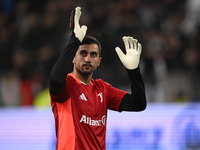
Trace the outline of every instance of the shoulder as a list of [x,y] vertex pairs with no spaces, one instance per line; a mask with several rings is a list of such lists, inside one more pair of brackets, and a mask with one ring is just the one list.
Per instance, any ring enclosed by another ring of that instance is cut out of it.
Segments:
[[66,80],[68,82],[72,82],[73,84],[76,83],[80,83],[80,81],[76,76],[71,73],[67,75]]
[[109,88],[111,85],[103,80],[101,79],[96,79],[91,81],[93,82],[93,83],[99,86],[101,85],[102,86]]

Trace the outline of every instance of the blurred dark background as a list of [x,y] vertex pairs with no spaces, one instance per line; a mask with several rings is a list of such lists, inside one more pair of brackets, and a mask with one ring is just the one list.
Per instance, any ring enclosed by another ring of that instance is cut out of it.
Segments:
[[115,51],[115,47],[118,46],[124,50],[123,36],[132,36],[137,39],[142,44],[143,48],[140,63],[140,67],[146,87],[147,98],[148,102],[162,103],[173,102],[200,102],[200,8],[200,0],[133,0],[89,0],[85,1],[81,0],[0,0],[0,106],[16,106],[41,105],[36,103],[39,94],[43,91],[48,91],[49,77],[52,67],[66,46],[70,36],[69,27],[69,19],[71,11],[78,6],[82,7],[81,25],[85,24],[88,28],[87,34],[96,37],[102,44],[102,63],[94,74],[94,78],[101,78],[116,87],[130,92],[130,83],[125,69],[119,59]]

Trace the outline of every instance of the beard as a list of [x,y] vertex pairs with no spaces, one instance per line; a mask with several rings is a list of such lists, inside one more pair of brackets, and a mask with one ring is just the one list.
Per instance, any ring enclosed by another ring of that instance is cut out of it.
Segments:
[[[93,68],[94,69],[92,65],[88,64],[90,65],[86,64],[83,64],[81,68],[82,69],[76,68],[76,69],[80,74],[85,75],[89,75],[93,73],[94,72]],[[90,66],[90,69],[84,69],[84,66]]]

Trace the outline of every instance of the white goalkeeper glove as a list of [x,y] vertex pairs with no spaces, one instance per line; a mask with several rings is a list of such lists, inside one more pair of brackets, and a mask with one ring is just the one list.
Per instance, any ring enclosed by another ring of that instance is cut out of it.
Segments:
[[74,9],[71,13],[70,20],[70,26],[71,34],[78,38],[81,43],[86,34],[87,28],[88,27],[84,25],[80,27],[79,22],[81,14],[81,7],[76,7],[75,10]]
[[125,45],[126,53],[126,54],[123,53],[119,47],[116,47],[115,49],[120,59],[123,64],[127,69],[132,70],[138,67],[141,53],[142,49],[142,47],[140,43],[138,43],[137,39],[132,38],[134,37],[124,36],[123,39]]

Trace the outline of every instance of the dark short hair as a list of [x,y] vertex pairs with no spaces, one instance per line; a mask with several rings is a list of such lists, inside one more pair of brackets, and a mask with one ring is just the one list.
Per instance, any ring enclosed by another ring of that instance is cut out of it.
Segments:
[[97,44],[99,49],[99,56],[101,53],[101,44],[97,39],[92,36],[86,35],[82,41],[80,45],[86,44],[90,44],[88,45],[93,44]]

